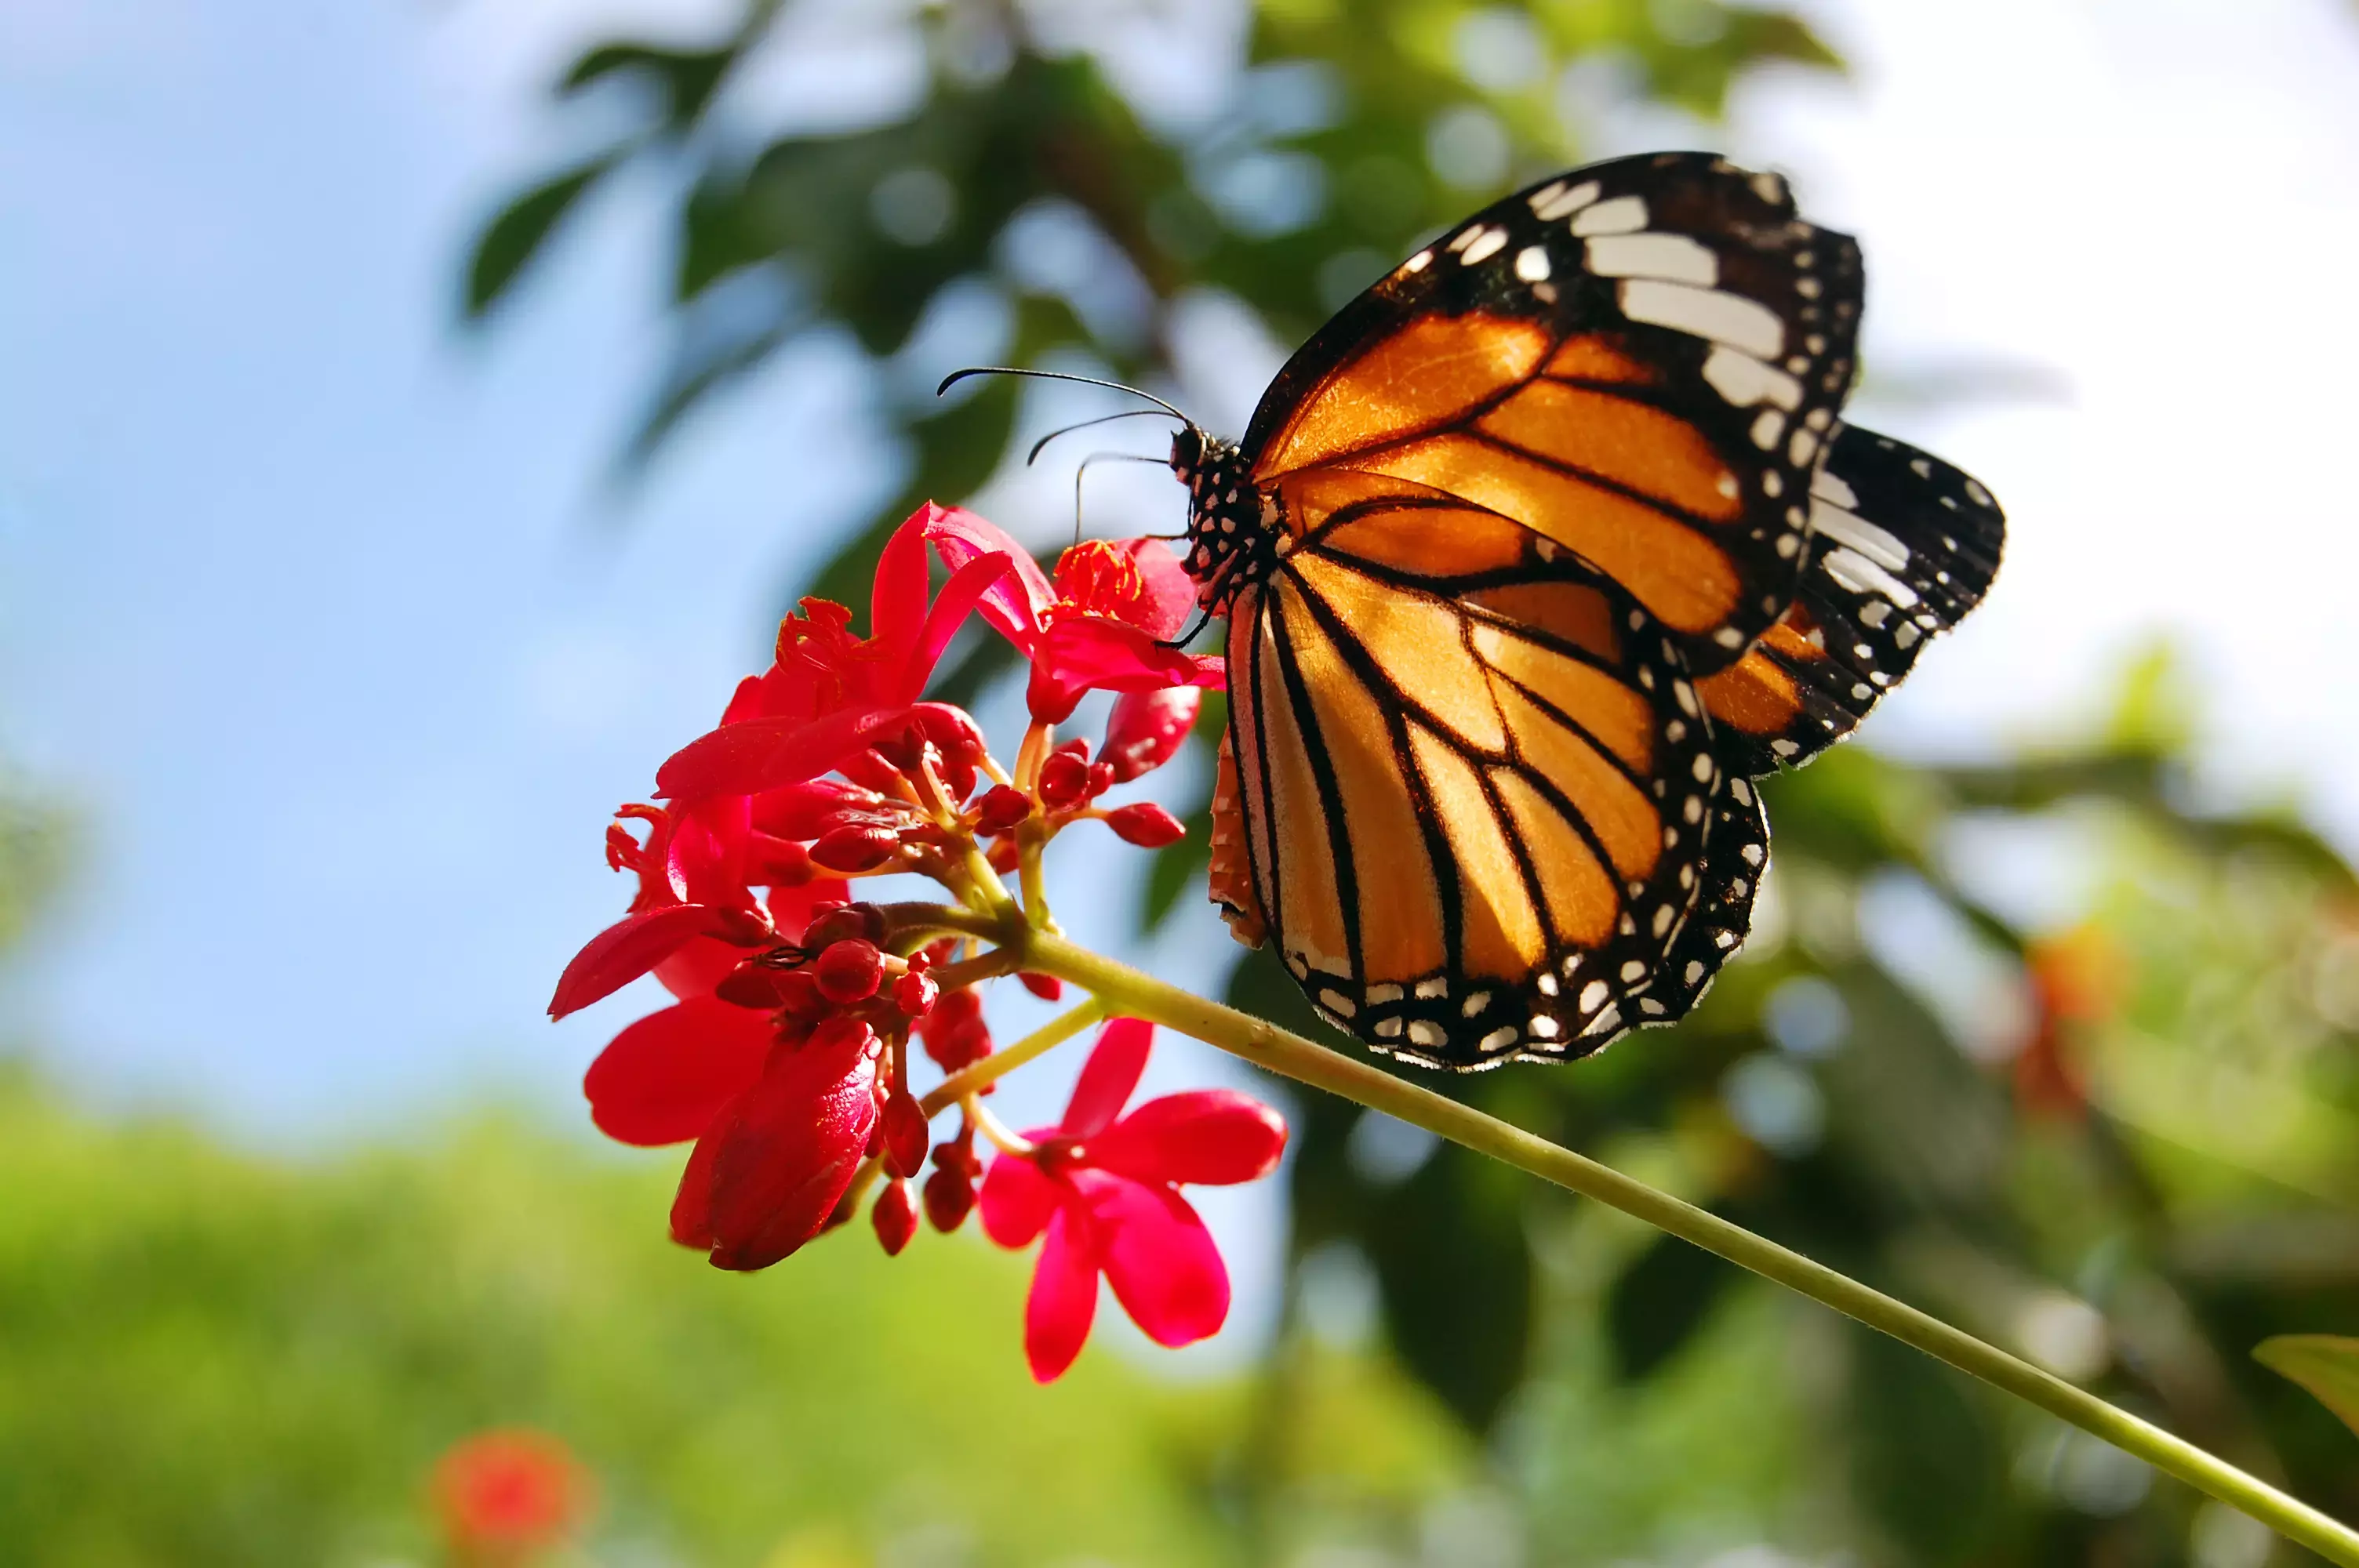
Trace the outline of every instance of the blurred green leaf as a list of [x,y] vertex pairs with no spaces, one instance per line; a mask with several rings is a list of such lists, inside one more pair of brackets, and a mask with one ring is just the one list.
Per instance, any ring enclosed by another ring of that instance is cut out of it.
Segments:
[[2252,1351],[2255,1359],[2306,1389],[2355,1433],[2359,1433],[2359,1338],[2322,1335],[2288,1335],[2266,1339]]
[[1687,1243],[1660,1235],[1616,1278],[1606,1301],[1605,1324],[1615,1375],[1626,1383],[1644,1379],[1678,1354],[1699,1332],[1738,1274],[1731,1265]]
[[513,198],[484,227],[477,238],[467,268],[463,302],[464,315],[471,320],[483,319],[516,284],[529,263],[539,254],[561,221],[592,185],[619,165],[630,149],[618,148],[592,158]]
[[661,102],[660,119],[669,129],[684,130],[701,115],[740,51],[734,44],[710,50],[679,50],[640,42],[619,41],[598,45],[580,57],[560,81],[560,92],[574,93],[592,84],[620,76],[654,87]]

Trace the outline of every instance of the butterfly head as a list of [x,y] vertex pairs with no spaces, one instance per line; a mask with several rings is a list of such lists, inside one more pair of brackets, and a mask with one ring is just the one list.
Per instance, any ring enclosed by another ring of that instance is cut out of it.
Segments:
[[1239,591],[1266,575],[1276,561],[1282,535],[1276,502],[1254,482],[1250,463],[1239,447],[1189,424],[1174,434],[1169,463],[1172,470],[1190,490],[1189,550],[1183,564],[1199,589],[1199,605],[1211,614],[1223,615]]

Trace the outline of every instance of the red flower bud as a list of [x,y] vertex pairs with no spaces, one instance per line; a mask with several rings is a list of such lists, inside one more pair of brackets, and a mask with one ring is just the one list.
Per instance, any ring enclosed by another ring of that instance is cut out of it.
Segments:
[[758,908],[720,907],[712,912],[714,922],[713,934],[725,942],[741,946],[766,946],[777,939],[777,934],[766,912]]
[[1157,849],[1175,842],[1185,836],[1185,827],[1164,807],[1149,801],[1124,806],[1108,813],[1105,820],[1115,834],[1125,841],[1143,848]]
[[815,904],[801,944],[807,951],[818,952],[842,940],[859,939],[881,947],[887,935],[887,923],[883,911],[872,903],[843,903]]
[[996,785],[984,795],[978,805],[977,830],[992,836],[1005,833],[1028,817],[1032,812],[1032,803],[1023,793],[1006,785]]
[[922,736],[938,749],[946,763],[972,767],[979,763],[987,752],[985,739],[974,719],[962,708],[938,705],[928,707],[919,716],[918,728]]
[[863,872],[876,869],[893,857],[898,844],[897,834],[884,827],[847,826],[827,831],[810,848],[810,860],[825,871],[844,874]]
[[938,1231],[946,1234],[955,1231],[974,1206],[976,1195],[973,1178],[962,1169],[939,1165],[923,1185],[922,1194],[927,1217]]
[[911,958],[913,972],[899,977],[893,985],[893,1001],[901,1011],[913,1018],[924,1017],[932,1009],[939,992],[937,984],[926,973],[916,972],[918,961],[925,956],[921,954]]
[[1020,848],[1012,838],[1004,838],[993,842],[986,855],[987,862],[994,871],[1005,874],[1014,872],[1019,864]]
[[917,1032],[927,1055],[946,1073],[955,1072],[991,1054],[992,1040],[983,1016],[982,1000],[971,988],[943,992],[931,1011],[917,1024]]
[[700,1140],[684,1173],[671,1217],[674,1238],[709,1252],[715,1265],[738,1271],[764,1268],[794,1251],[821,1228],[849,1186],[875,1123],[874,1037],[864,1023],[832,1018],[821,1023],[807,1044],[774,1049],[757,1081],[723,1108]]
[[821,833],[821,818],[845,809],[878,810],[886,806],[884,796],[841,779],[824,778],[798,782],[754,797],[753,824],[759,830],[788,840],[808,842]]
[[1027,990],[1044,1000],[1051,1002],[1059,1001],[1063,994],[1062,981],[1054,977],[1032,972],[1019,972],[1018,979]]
[[1173,687],[1121,695],[1112,711],[1098,755],[1112,768],[1114,783],[1129,782],[1169,762],[1186,740],[1201,709],[1202,691],[1195,687]]
[[832,1001],[843,1005],[861,1001],[875,994],[883,979],[883,957],[877,947],[861,937],[836,941],[822,950],[812,963],[812,973],[821,994]]
[[777,1010],[784,1013],[814,1020],[827,1010],[827,1004],[819,989],[815,979],[807,968],[778,972],[775,984]]
[[1061,750],[1044,759],[1039,773],[1038,786],[1041,801],[1051,810],[1062,811],[1074,809],[1086,803],[1092,792],[1093,770],[1079,755]]
[[736,1006],[767,1011],[778,1010],[787,1004],[781,983],[790,978],[790,972],[757,958],[743,961],[713,988],[716,999]]
[[884,1157],[887,1170],[897,1177],[912,1177],[924,1166],[930,1135],[927,1118],[919,1101],[905,1087],[895,1091],[885,1105],[880,1124],[884,1137]]
[[887,1256],[897,1256],[916,1233],[919,1217],[918,1203],[906,1181],[894,1180],[880,1193],[872,1209],[872,1223],[880,1244]]
[[871,1025],[862,1020],[836,1015],[821,1021],[813,1030],[807,1049],[832,1050],[849,1047],[855,1043],[861,1054],[872,1060],[875,1054],[877,1043]]

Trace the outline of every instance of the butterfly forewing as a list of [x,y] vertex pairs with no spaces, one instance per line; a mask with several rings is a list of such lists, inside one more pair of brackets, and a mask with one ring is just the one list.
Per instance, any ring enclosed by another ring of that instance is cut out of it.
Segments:
[[[1564,176],[1502,200],[1440,238],[1347,307],[1288,363],[1263,400],[1244,444],[1256,482],[1274,492],[1315,474],[1406,482],[1515,520],[1607,574],[1672,633],[1692,671],[1725,666],[1786,611],[1802,567],[1810,522],[1809,483],[1851,381],[1861,277],[1854,242],[1796,219],[1782,182],[1701,154],[1623,159]],[[1316,524],[1288,514],[1285,524],[1301,533]]]

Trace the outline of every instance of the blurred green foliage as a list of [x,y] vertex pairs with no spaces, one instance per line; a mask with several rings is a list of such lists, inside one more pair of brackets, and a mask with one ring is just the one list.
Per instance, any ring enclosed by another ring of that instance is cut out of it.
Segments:
[[[463,312],[481,320],[508,298],[562,232],[565,217],[608,181],[645,169],[670,189],[672,354],[624,449],[634,468],[713,394],[806,332],[845,330],[878,366],[879,407],[909,452],[896,494],[844,542],[812,589],[854,606],[886,532],[923,500],[972,494],[1006,458],[1016,436],[1013,383],[972,384],[947,406],[932,396],[941,367],[902,364],[926,325],[949,309],[995,320],[993,359],[1019,365],[1074,358],[1134,383],[1169,377],[1175,306],[1193,291],[1218,290],[1245,305],[1282,341],[1296,341],[1426,235],[1526,177],[1580,160],[1582,67],[1623,91],[1711,117],[1743,71],[1771,60],[1832,67],[1832,53],[1791,13],[1705,0],[1570,0],[1517,7],[1446,0],[1270,0],[1248,8],[1243,56],[1224,70],[1210,114],[1144,114],[1116,87],[1101,45],[1124,27],[1221,27],[1217,10],[1121,4],[1088,8],[1002,0],[940,0],[864,11],[747,0],[740,23],[705,48],[618,39],[584,51],[555,88],[582,146],[485,222],[465,270]],[[750,85],[782,69],[810,71],[880,49],[915,59],[919,92],[885,95],[857,124],[799,124]]]
[[[1019,1350],[1024,1262],[964,1236],[887,1262],[864,1234],[846,1233],[781,1270],[751,1279],[719,1275],[660,1236],[676,1157],[617,1159],[507,1119],[481,1119],[405,1145],[306,1163],[243,1155],[170,1120],[106,1121],[74,1112],[20,1067],[0,1076],[0,1561],[76,1568],[140,1564],[383,1563],[431,1556],[423,1487],[436,1455],[477,1430],[523,1424],[555,1433],[597,1474],[604,1497],[595,1561],[756,1565],[834,1541],[848,1563],[1197,1564],[1227,1561],[1220,1518],[1205,1506],[1250,1396],[1233,1380],[1180,1387],[1147,1384],[1102,1346],[1054,1389],[1034,1388]],[[1464,1444],[1400,1383],[1363,1368],[1313,1380],[1303,1482],[1359,1509],[1372,1498],[1412,1505],[1464,1465]]]

